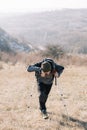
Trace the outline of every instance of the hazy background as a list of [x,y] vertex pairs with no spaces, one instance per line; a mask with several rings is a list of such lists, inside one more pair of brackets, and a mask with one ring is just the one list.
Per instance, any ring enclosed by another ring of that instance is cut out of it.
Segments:
[[25,52],[27,53],[33,50],[43,50],[47,46],[54,45],[62,47],[65,52],[68,53],[83,54],[87,54],[87,7],[86,0],[43,0],[14,0],[2,0],[4,1],[0,1],[0,51],[3,52],[12,52],[16,53]]
[[19,0],[0,0],[0,12],[10,13],[23,12],[21,13],[26,12],[36,12],[49,11],[61,9],[66,8],[70,8],[74,9],[79,8],[87,8],[87,1],[85,0],[21,0],[23,1]]

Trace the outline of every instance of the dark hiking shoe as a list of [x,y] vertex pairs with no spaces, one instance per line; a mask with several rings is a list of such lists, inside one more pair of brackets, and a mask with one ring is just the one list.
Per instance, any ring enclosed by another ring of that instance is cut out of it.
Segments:
[[48,115],[46,111],[47,110],[42,110],[41,112],[43,119],[48,119]]

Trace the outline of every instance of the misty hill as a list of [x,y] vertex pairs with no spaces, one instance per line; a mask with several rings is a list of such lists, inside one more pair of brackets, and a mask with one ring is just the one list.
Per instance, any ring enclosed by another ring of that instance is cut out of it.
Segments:
[[19,41],[11,36],[2,29],[0,27],[0,51],[9,52],[28,52],[32,49],[31,46],[28,45],[24,43]]
[[73,52],[77,52],[82,53],[80,52],[87,53],[87,15],[87,9],[78,9],[74,10],[70,9],[66,9],[62,10],[49,12],[39,13],[28,14],[30,13],[22,14],[18,14],[16,15],[3,18],[0,19],[0,26],[2,26],[6,31],[15,36],[21,39],[24,39],[28,41],[37,46],[41,45],[52,44],[57,44],[62,45],[65,49],[65,50]]

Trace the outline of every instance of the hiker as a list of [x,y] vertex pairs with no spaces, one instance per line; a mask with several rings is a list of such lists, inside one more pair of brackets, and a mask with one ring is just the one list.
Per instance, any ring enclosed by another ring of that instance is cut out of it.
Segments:
[[46,102],[50,91],[52,87],[53,83],[55,77],[60,77],[60,76],[64,69],[64,67],[57,64],[51,59],[50,58],[46,58],[44,59],[40,62],[37,63],[33,65],[29,65],[27,69],[28,72],[32,72],[35,71],[35,75],[37,80],[37,82],[39,93],[39,101],[40,109],[42,114],[46,116],[43,118],[47,117],[47,113]]

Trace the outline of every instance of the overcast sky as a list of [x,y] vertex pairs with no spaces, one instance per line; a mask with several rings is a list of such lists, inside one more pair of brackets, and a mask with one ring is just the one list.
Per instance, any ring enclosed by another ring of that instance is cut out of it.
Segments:
[[73,9],[78,8],[87,8],[87,0],[0,0],[0,12],[9,12],[7,13],[12,12],[10,13],[17,12],[27,12],[25,11],[32,12],[37,12],[48,11],[60,9],[65,8],[75,8]]

